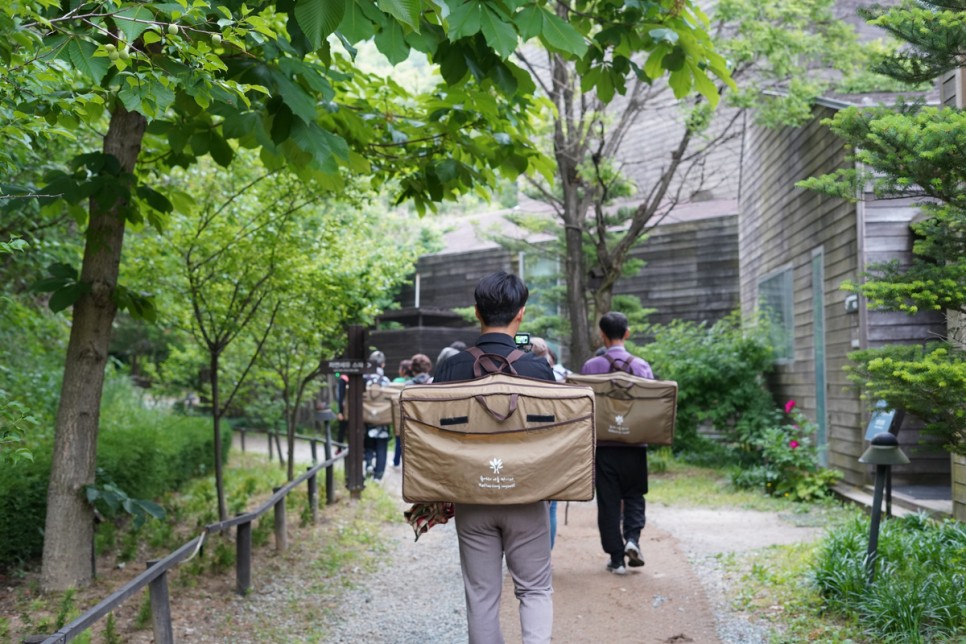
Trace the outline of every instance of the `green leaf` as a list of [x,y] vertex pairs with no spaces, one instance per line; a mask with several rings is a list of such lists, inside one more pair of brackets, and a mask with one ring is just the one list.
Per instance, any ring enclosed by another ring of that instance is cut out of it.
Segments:
[[68,61],[79,71],[99,85],[110,67],[110,59],[103,56],[98,57],[94,55],[97,48],[92,42],[74,38],[62,50]]
[[582,58],[586,52],[589,46],[583,36],[571,25],[549,11],[544,11],[542,30],[540,37],[541,41],[549,50]]
[[502,58],[506,58],[516,50],[518,42],[517,35],[512,26],[504,21],[495,11],[488,7],[484,7],[481,17],[482,31],[487,42],[494,51]]
[[521,37],[526,40],[537,37],[543,32],[543,22],[544,10],[534,4],[526,7],[514,16],[514,20]]
[[715,83],[707,77],[705,70],[698,68],[698,66],[692,62],[689,66],[693,75],[695,89],[708,100],[713,109],[719,101],[720,97],[719,91]]
[[72,305],[85,294],[89,293],[91,288],[89,283],[74,282],[54,292],[49,302],[49,308],[56,313]]
[[371,0],[347,0],[345,14],[343,19],[338,28],[338,30],[350,44],[368,40],[374,36],[376,32],[376,27],[371,19],[366,14],[360,3],[364,2],[371,6]]
[[378,7],[404,24],[417,31],[419,30],[420,13],[422,6],[421,0],[378,0]]
[[676,98],[682,98],[688,94],[691,90],[693,77],[690,69],[684,68],[670,73],[669,84],[673,91]]
[[476,0],[470,0],[452,10],[449,16],[448,21],[449,27],[448,34],[451,40],[457,40],[474,35],[481,30],[482,13],[483,9],[481,3]]
[[391,22],[375,35],[375,43],[379,51],[394,65],[398,64],[406,60],[409,55],[409,46],[406,40],[401,26],[396,22]]
[[307,123],[316,119],[316,100],[311,96],[299,85],[280,73],[274,72],[273,78],[277,85],[280,94],[284,102],[289,108],[291,112]]
[[322,41],[340,26],[346,11],[346,0],[298,0],[295,6],[294,13],[299,26],[314,49],[319,49],[322,45]]
[[234,157],[234,150],[231,146],[222,136],[212,133],[209,149],[209,152],[213,160],[219,165],[226,168],[230,165]]
[[142,5],[126,6],[115,13],[114,16],[115,23],[120,31],[124,34],[126,42],[133,43],[141,34],[153,25],[149,24],[155,20],[155,16],[149,9]]
[[684,50],[680,45],[676,45],[662,60],[661,63],[664,68],[670,71],[678,71],[685,65],[686,59],[686,54]]
[[154,189],[148,186],[140,185],[137,189],[138,197],[145,201],[150,207],[160,212],[167,213],[173,211],[173,206],[166,196]]

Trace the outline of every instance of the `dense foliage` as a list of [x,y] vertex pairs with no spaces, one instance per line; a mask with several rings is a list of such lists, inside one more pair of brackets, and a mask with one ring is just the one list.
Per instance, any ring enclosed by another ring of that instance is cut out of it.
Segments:
[[[140,395],[123,375],[109,381],[104,401],[103,422],[98,444],[98,461],[103,474],[94,486],[103,490],[105,484],[113,483],[132,500],[153,499],[210,470],[213,450],[210,423],[199,417],[176,416],[165,410],[147,408]],[[29,435],[27,444],[35,455],[34,460],[5,465],[0,471],[0,516],[6,517],[0,524],[0,566],[7,567],[31,560],[40,555],[43,543],[43,527],[46,508],[52,436],[48,429],[46,433]],[[223,452],[227,455],[231,437],[229,432]]]
[[866,556],[869,539],[869,519],[862,515],[845,526],[834,530],[823,543],[813,564],[812,577],[830,613],[858,621],[873,642],[910,642],[959,641],[966,628],[966,525],[952,520],[935,523],[924,515],[915,515],[904,518],[893,518],[882,523],[878,541],[876,569],[873,583],[868,583]]
[[733,464],[732,482],[738,487],[756,489],[768,494],[803,501],[826,497],[840,474],[819,466],[817,450],[812,443],[816,426],[790,401],[778,409],[763,380],[773,366],[770,346],[757,335],[741,327],[737,313],[712,325],[678,321],[666,326],[653,326],[648,329],[655,339],[639,351],[652,364],[656,377],[678,382],[677,422],[674,445],[675,452],[692,461]]
[[[857,363],[851,374],[871,402],[883,398],[891,407],[901,407],[920,416],[952,452],[966,453],[966,360],[962,322],[966,309],[966,145],[966,111],[953,107],[936,108],[901,103],[895,107],[852,108],[839,112],[828,124],[854,151],[855,167],[802,182],[804,186],[853,200],[867,184],[881,197],[913,197],[919,200],[923,216],[912,227],[916,235],[911,263],[902,266],[897,262],[871,266],[861,285],[847,285],[865,295],[873,306],[913,314],[923,310],[948,314],[950,336],[926,347],[909,348],[890,346],[857,352],[851,356]],[[878,70],[902,81],[923,82],[960,67],[966,34],[966,5],[960,2],[905,1],[892,7],[875,6],[863,12],[870,22],[889,31],[905,44],[898,54],[880,60]]]

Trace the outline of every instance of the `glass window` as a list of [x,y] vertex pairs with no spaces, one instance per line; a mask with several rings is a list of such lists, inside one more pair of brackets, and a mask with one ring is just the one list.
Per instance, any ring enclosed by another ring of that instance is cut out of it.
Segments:
[[775,353],[775,359],[779,362],[788,362],[794,359],[794,317],[793,294],[793,272],[791,267],[786,267],[761,279],[758,284],[758,299],[761,312],[765,315],[768,323],[770,340]]

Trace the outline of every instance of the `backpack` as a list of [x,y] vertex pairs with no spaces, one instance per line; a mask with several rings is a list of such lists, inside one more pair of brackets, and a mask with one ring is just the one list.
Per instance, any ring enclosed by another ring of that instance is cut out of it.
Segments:
[[366,425],[379,426],[387,426],[393,423],[393,413],[392,406],[398,402],[400,392],[402,388],[402,383],[393,383],[384,377],[366,378],[366,387],[362,396],[363,421]]
[[611,373],[586,375],[574,373],[567,377],[567,382],[586,385],[593,389],[596,399],[596,437],[598,441],[640,446],[645,445],[670,445],[673,440],[676,416],[677,382],[642,378],[630,373],[635,357],[625,360],[604,354],[611,366]]
[[513,363],[525,354],[517,349],[506,356],[484,353],[477,346],[467,350],[475,359],[473,380],[407,386],[401,393],[399,406],[403,438],[403,498],[409,502],[451,502],[495,505],[529,503],[547,499],[589,501],[594,497],[594,394],[589,388],[517,375]]

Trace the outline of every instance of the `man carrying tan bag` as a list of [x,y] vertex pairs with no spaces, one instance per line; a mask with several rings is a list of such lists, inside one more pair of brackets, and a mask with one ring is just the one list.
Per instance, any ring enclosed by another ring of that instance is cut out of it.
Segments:
[[[516,595],[519,600],[523,640],[525,644],[550,642],[553,622],[550,552],[549,519],[546,500],[508,505],[485,505],[458,503],[454,509],[466,598],[469,642],[473,644],[503,643],[499,615],[503,555],[514,581]],[[475,290],[476,314],[481,324],[481,334],[475,345],[484,353],[506,358],[514,353],[511,364],[518,375],[554,382],[554,376],[547,360],[517,350],[513,339],[521,325],[529,290],[518,276],[502,272],[484,276]],[[436,375],[434,383],[470,380],[477,376],[472,369],[479,359],[469,351],[464,351],[448,359]],[[501,370],[498,365],[488,371]]]
[[[645,524],[645,496],[648,487],[647,446],[619,441],[602,440],[600,436],[602,428],[598,427],[598,439],[595,466],[595,481],[598,511],[598,526],[603,550],[610,556],[605,569],[620,576],[626,573],[625,556],[630,567],[644,566],[644,561],[640,545],[640,534]],[[600,318],[599,327],[602,341],[606,349],[602,355],[589,359],[581,369],[581,374],[610,374],[622,372],[643,378],[654,379],[652,369],[646,361],[629,353],[623,346],[630,333],[627,317],[620,312],[609,312]]]

